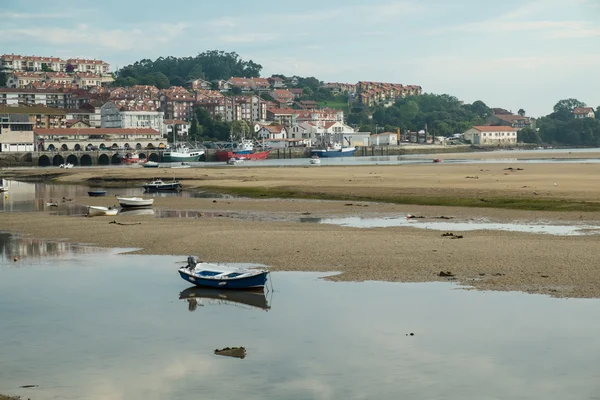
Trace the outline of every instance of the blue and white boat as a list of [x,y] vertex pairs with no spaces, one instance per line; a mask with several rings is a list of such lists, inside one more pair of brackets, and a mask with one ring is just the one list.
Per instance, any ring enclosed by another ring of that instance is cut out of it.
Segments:
[[356,147],[344,147],[339,143],[329,143],[326,148],[318,149],[313,149],[311,152],[311,156],[316,156],[320,158],[333,157],[347,157],[354,156],[356,151]]
[[197,262],[195,257],[189,256],[187,265],[178,270],[181,278],[197,286],[225,289],[257,289],[264,288],[268,278],[269,271],[264,269],[256,269],[234,268],[203,262]]

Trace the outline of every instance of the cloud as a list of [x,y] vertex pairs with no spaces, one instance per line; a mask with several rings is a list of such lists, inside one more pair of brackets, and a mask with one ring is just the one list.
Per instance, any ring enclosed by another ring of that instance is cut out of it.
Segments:
[[0,41],[9,43],[17,40],[22,41],[27,38],[37,44],[60,46],[67,44],[71,46],[91,46],[116,51],[147,50],[155,48],[156,42],[167,43],[181,35],[187,27],[184,23],[174,25],[160,24],[159,29],[153,28],[144,29],[134,28],[127,30],[118,29],[106,30],[91,27],[86,24],[80,24],[76,26],[67,28],[55,27],[33,27],[0,29]]

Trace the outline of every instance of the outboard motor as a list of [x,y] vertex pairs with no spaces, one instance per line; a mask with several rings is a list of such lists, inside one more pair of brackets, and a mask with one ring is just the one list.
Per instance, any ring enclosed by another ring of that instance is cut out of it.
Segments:
[[188,269],[193,270],[196,266],[197,262],[195,257],[193,256],[188,256],[187,260],[188,262]]

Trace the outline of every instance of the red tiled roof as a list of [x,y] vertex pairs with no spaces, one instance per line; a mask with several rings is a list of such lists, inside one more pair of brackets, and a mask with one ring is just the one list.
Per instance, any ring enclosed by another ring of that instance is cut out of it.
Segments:
[[34,129],[34,133],[37,135],[105,135],[138,135],[142,134],[151,135],[160,135],[160,132],[150,128],[131,129],[119,128],[89,128],[75,129],[71,128],[65,129],[66,128],[50,129],[45,128],[43,129]]
[[512,127],[504,126],[473,126],[473,129],[476,129],[482,132],[504,132],[513,131],[515,132],[519,130],[517,129]]
[[594,111],[593,108],[589,107],[578,107],[573,110],[574,115],[575,114],[587,114]]

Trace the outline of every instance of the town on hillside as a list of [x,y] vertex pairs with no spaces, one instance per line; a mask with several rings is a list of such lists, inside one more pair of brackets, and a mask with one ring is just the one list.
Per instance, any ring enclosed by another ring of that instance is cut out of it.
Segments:
[[[441,120],[435,116],[436,104],[426,117],[419,119],[418,114],[428,110],[418,99],[425,96],[421,86],[393,83],[362,81],[356,83],[320,82],[313,78],[309,85],[306,78],[275,75],[268,78],[232,76],[226,79],[209,80],[198,77],[186,80],[182,85],[166,85],[162,77],[161,84],[136,84],[122,87],[107,62],[97,60],[4,54],[0,58],[0,69],[4,85],[0,89],[0,151],[47,151],[44,141],[50,131],[56,137],[75,137],[80,132],[92,132],[110,142],[112,136],[118,137],[143,130],[163,139],[156,142],[162,147],[173,140],[227,142],[234,129],[235,122],[244,121],[244,134],[256,139],[267,140],[272,147],[318,146],[333,137],[351,146],[392,146],[404,143],[452,144],[458,142],[481,146],[513,146],[519,141],[518,132],[523,131],[536,140],[536,120],[525,115],[524,109],[515,114],[502,108],[488,108],[484,103],[469,105],[441,96],[434,100],[444,107],[466,107],[470,114],[467,120]],[[596,117],[594,109],[578,103],[571,111],[575,119]],[[61,148],[75,151],[65,141]]]

